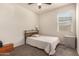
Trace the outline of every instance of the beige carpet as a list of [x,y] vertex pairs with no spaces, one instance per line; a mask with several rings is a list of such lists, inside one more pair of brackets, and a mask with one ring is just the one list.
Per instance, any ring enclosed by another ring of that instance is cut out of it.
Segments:
[[[23,45],[21,46],[20,46],[16,48],[15,49],[13,52],[12,51],[10,55],[7,56],[48,56],[48,54],[46,54],[43,50],[33,47],[29,45],[25,45],[27,46]],[[59,45],[56,49],[56,54],[55,52],[54,56],[78,56],[78,55],[75,49],[68,48],[62,45]]]

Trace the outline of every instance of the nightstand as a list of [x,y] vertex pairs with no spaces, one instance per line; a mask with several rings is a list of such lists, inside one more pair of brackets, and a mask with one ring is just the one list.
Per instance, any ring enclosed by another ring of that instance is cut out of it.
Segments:
[[64,44],[67,48],[68,47],[76,49],[76,37],[74,36],[65,36],[64,39]]

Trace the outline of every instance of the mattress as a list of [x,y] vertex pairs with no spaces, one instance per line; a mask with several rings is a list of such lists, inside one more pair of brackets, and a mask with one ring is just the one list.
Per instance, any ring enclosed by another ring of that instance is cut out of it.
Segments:
[[55,49],[57,45],[60,41],[58,37],[45,36],[39,36],[37,37],[29,37],[27,38],[26,43],[35,47],[42,49],[47,53],[50,55],[53,55],[55,53]]

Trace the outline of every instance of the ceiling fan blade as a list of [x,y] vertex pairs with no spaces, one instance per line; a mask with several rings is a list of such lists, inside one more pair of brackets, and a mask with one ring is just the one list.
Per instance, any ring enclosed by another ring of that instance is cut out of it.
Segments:
[[53,3],[45,3],[43,4],[51,5]]
[[28,3],[28,5],[35,4],[33,3]]

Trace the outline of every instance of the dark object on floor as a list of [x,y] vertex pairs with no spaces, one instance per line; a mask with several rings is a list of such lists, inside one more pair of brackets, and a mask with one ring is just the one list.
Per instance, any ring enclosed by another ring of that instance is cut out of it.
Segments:
[[0,49],[3,45],[2,41],[1,40],[0,43]]

